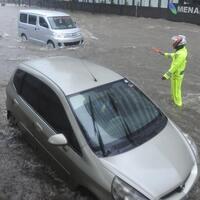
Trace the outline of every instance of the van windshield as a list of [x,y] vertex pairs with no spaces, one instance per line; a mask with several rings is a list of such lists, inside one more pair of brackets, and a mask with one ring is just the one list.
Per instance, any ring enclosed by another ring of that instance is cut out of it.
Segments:
[[142,144],[149,140],[160,132],[165,126],[167,122],[167,118],[134,84],[126,79],[124,79],[116,82],[111,83],[83,92],[73,95],[67,97],[80,126],[88,143],[91,148],[98,156],[103,157],[111,155],[115,155],[129,150]]
[[69,29],[76,28],[76,24],[73,21],[70,16],[59,16],[55,17],[48,17],[48,20],[50,24],[52,29]]

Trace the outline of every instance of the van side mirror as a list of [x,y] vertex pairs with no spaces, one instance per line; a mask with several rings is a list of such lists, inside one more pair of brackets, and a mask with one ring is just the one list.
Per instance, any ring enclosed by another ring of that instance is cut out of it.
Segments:
[[43,25],[43,27],[48,29],[49,27],[47,23],[45,22],[44,21],[41,25],[42,27]]
[[47,23],[42,24],[44,25],[44,27],[48,29],[49,27]]
[[48,140],[49,143],[56,146],[63,146],[67,145],[68,142],[66,138],[63,134],[58,134],[51,136]]

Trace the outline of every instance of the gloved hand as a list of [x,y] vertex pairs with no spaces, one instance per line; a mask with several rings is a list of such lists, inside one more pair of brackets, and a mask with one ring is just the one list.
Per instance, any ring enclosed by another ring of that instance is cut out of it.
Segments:
[[161,79],[163,80],[167,80],[165,76],[162,76]]
[[163,55],[165,54],[160,50],[162,49],[156,48],[153,47],[152,50],[156,53]]

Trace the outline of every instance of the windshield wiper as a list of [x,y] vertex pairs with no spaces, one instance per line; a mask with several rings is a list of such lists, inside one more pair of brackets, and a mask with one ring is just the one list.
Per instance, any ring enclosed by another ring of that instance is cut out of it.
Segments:
[[105,151],[105,147],[100,133],[99,130],[99,129],[96,123],[94,112],[92,103],[91,98],[89,95],[89,102],[91,117],[92,118],[94,131],[97,137],[99,144],[101,150],[104,157],[108,155],[109,154],[109,150],[108,152]]
[[115,102],[115,101],[111,95],[107,93],[107,94],[109,98],[109,100],[112,106],[120,120],[123,127],[124,128],[127,139],[132,143],[134,142],[131,138],[131,133],[130,129],[128,125],[122,116],[119,109],[118,108]]

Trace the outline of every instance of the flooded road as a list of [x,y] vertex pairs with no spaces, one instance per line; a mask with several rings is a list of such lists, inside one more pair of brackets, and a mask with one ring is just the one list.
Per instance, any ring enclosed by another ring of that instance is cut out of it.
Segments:
[[[63,49],[49,50],[44,46],[28,42],[21,42],[17,35],[17,20],[19,8],[14,6],[8,6],[4,7],[0,7],[0,106],[0,192],[5,194],[10,200],[23,200],[76,199],[81,200],[93,198],[85,198],[76,192],[72,192],[64,181],[60,179],[56,173],[48,164],[44,162],[41,155],[32,150],[22,137],[20,131],[16,128],[9,126],[6,117],[5,99],[6,100],[5,90],[8,80],[18,64],[25,60],[60,55],[67,55],[80,58],[84,58],[98,64],[103,65],[131,79],[143,89],[164,111],[183,131],[191,135],[195,140],[200,151],[200,59],[199,55],[200,33],[200,27],[195,25],[160,20],[108,15],[97,15],[81,12],[69,12],[83,31],[86,43],[82,46]],[[187,36],[188,40],[189,58],[188,67],[184,82],[184,107],[182,111],[179,111],[170,104],[169,85],[169,81],[161,81],[161,75],[168,69],[169,61],[159,56],[152,53],[151,47],[159,47],[164,50],[171,50],[170,45],[170,37],[177,34],[183,34]],[[200,192],[200,180],[191,192],[188,199],[193,200],[199,200]]]

